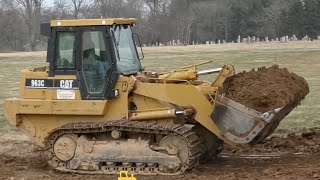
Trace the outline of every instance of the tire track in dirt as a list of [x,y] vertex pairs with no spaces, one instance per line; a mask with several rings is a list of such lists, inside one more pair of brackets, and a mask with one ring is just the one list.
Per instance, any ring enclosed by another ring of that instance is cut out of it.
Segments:
[[[217,158],[209,162],[201,164],[198,168],[188,171],[184,175],[172,176],[158,176],[154,177],[148,176],[137,176],[137,180],[145,180],[149,179],[166,180],[217,179],[297,179],[311,179],[320,178],[320,151],[319,147],[320,141],[320,128],[314,128],[302,133],[293,133],[282,136],[274,136],[265,140],[249,149],[239,150],[235,150],[227,147]],[[92,176],[72,174],[61,174],[50,169],[47,165],[45,160],[41,158],[39,152],[36,151],[32,152],[27,152],[23,155],[15,156],[13,152],[0,154],[0,179],[50,179],[54,180],[59,179],[90,179],[94,180],[101,179],[106,179],[115,180],[118,176],[104,176],[96,175]],[[11,151],[19,151],[27,146],[24,143],[21,147],[18,143],[15,143],[15,148],[11,148]]]

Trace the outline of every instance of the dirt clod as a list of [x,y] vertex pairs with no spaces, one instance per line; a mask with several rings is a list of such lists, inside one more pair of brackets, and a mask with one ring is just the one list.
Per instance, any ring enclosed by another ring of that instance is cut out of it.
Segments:
[[310,132],[303,132],[302,135],[303,138],[312,138],[315,134],[316,133],[312,131]]
[[226,97],[238,102],[248,107],[256,110],[260,112],[265,112],[273,110],[282,107],[286,105],[294,105],[301,101],[309,92],[309,87],[305,79],[293,73],[290,73],[286,68],[280,69],[278,65],[274,65],[268,68],[264,67],[258,68],[258,70],[253,69],[248,72],[242,72],[228,78],[225,82],[223,86],[226,93]]

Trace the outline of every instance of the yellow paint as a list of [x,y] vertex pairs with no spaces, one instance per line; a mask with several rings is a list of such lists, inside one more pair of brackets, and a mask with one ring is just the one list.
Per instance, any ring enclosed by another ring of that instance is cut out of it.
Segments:
[[136,83],[136,89],[134,93],[161,101],[168,102],[180,106],[193,106],[197,110],[197,114],[195,115],[194,119],[222,139],[223,139],[222,134],[218,128],[213,122],[210,116],[214,108],[214,105],[210,103],[207,99],[196,87],[192,85],[170,84],[166,84],[144,83]]
[[230,76],[234,75],[235,72],[234,67],[233,65],[227,64],[225,65],[224,66],[220,72],[217,77],[211,85],[213,87],[221,87],[223,84],[225,80],[228,76]]
[[[176,70],[172,72],[162,74],[161,78],[152,78],[153,83],[139,82],[140,77],[136,76],[120,76],[117,81],[114,88],[119,90],[119,96],[108,100],[82,100],[79,89],[74,89],[75,93],[75,99],[57,99],[57,88],[32,89],[25,86],[26,78],[39,79],[50,79],[54,81],[62,79],[76,79],[75,75],[58,75],[54,77],[48,77],[47,67],[39,68],[43,70],[28,69],[21,71],[20,88],[20,98],[5,100],[5,114],[6,118],[9,122],[33,137],[39,146],[44,146],[44,141],[51,131],[62,126],[72,123],[79,123],[102,122],[114,120],[134,120],[156,121],[160,123],[166,123],[185,124],[184,119],[180,117],[174,117],[174,111],[163,111],[163,109],[176,110],[180,110],[184,107],[194,107],[197,113],[192,117],[209,130],[227,143],[233,145],[233,143],[228,142],[210,116],[214,108],[214,102],[212,98],[227,76],[232,75],[234,71],[233,67],[229,65],[224,66],[214,83],[206,83],[197,80],[196,75],[196,66],[194,65],[182,70]],[[135,104],[138,109],[130,109],[130,102]],[[176,77],[178,80],[171,79]]]
[[51,26],[53,27],[57,26],[56,27],[62,26],[60,27],[67,26],[103,26],[117,24],[132,24],[137,22],[137,19],[135,18],[109,18],[105,19],[81,19],[63,20],[52,20],[51,22]]
[[189,68],[186,70],[177,70],[172,72],[166,73],[159,75],[159,79],[167,79],[184,80],[196,80],[197,78],[196,67],[194,66],[190,68]]
[[[119,174],[118,180],[137,180],[135,176],[133,175],[135,174],[128,174],[128,171],[120,171]],[[130,175],[132,176],[129,176]]]

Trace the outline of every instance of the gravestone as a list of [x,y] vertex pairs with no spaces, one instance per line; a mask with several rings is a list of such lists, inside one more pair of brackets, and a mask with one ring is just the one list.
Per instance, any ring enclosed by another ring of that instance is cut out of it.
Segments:
[[289,37],[287,36],[285,36],[285,42],[288,42],[289,41]]
[[309,41],[310,39],[307,34],[302,40],[305,41]]
[[295,34],[293,34],[292,39],[294,41],[298,41],[298,39]]

